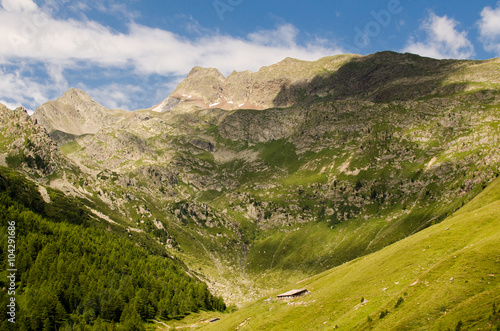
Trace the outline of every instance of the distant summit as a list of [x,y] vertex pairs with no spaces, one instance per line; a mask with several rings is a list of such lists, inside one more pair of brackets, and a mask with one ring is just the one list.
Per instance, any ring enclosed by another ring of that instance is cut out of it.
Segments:
[[[246,71],[242,72],[233,71],[228,77],[224,77],[217,69],[194,67],[184,81],[180,83],[170,96],[151,110],[163,112],[176,108],[189,110],[193,107],[202,109],[217,108],[227,110],[242,109],[262,109],[286,107],[317,98],[324,98],[334,100],[343,100],[352,99],[379,102],[400,101],[416,99],[426,96],[448,95],[472,88],[478,88],[475,83],[471,84],[460,79],[460,71],[476,63],[487,63],[478,61],[448,60],[438,60],[407,53],[403,54],[387,51],[365,56],[348,54],[322,58],[311,62],[288,58],[276,64],[262,68],[257,72]],[[498,77],[491,71],[486,71],[474,77],[474,83],[498,81]]]
[[46,128],[51,133],[58,131],[74,135],[91,134],[95,133],[104,127],[114,123],[127,112],[119,110],[112,111],[107,109],[95,101],[85,92],[79,89],[71,88],[55,101],[50,101],[36,109],[32,116],[40,124]]
[[263,109],[281,106],[289,106],[297,100],[294,95],[284,100],[279,100],[280,93],[288,87],[300,82],[305,83],[311,82],[317,75],[334,72],[340,68],[345,62],[360,57],[356,55],[340,55],[325,58],[311,62],[288,58],[276,64],[262,68],[257,72],[245,71],[241,72],[233,71],[228,77],[224,77],[217,69],[209,68],[194,67],[187,76],[185,80],[180,83],[170,96],[161,103],[152,108],[152,110],[162,112],[170,110],[179,105],[188,107],[193,106],[203,108],[218,108],[227,110],[240,109]]

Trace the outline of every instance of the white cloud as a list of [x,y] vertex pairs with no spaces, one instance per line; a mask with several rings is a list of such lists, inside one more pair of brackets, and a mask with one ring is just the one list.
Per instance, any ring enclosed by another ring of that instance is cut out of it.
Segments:
[[496,53],[497,56],[500,56],[500,6],[494,9],[490,7],[486,7],[482,10],[481,15],[481,20],[478,22],[481,41],[483,42],[484,48],[487,51]]
[[38,6],[31,0],[1,0],[0,2],[2,6],[6,11],[11,12],[32,12],[38,9]]
[[[23,76],[22,71],[12,72],[0,71],[0,97],[34,107],[54,96],[56,90],[59,96],[69,86],[65,74],[69,68],[73,72],[86,69],[109,71],[127,71],[132,75],[147,77],[151,75],[160,75],[177,79],[185,76],[195,65],[218,68],[223,74],[228,74],[234,70],[256,70],[265,65],[273,64],[287,57],[293,57],[305,60],[315,60],[322,57],[341,53],[342,49],[327,44],[324,40],[314,39],[308,45],[297,42],[300,31],[292,24],[282,24],[271,30],[261,30],[249,34],[244,38],[239,38],[217,32],[199,29],[200,33],[191,39],[185,38],[169,31],[146,26],[130,21],[126,32],[118,32],[95,21],[84,19],[56,19],[50,15],[50,10],[39,9],[31,0],[0,0],[4,9],[0,9],[0,65],[10,65],[21,62],[34,66],[42,64],[50,81],[51,88]],[[106,89],[91,89],[98,99],[102,98],[108,100],[106,107],[125,107],[132,87],[127,85],[108,85]],[[151,102],[143,101],[146,107]],[[164,98],[171,91],[165,91]]]
[[48,63],[46,66],[46,70],[48,75],[52,80],[55,84],[58,89],[64,89],[68,88],[68,83],[65,77],[64,76],[64,68],[62,65],[53,63]]
[[25,107],[32,112],[35,108],[48,100],[47,96],[50,95],[53,89],[49,81],[41,83],[36,81],[25,75],[23,75],[22,70],[18,70],[11,72],[7,72],[0,68],[0,98],[4,101],[0,102],[12,109],[21,106]]
[[142,94],[146,94],[147,92],[143,87],[129,84],[121,84],[113,83],[106,86],[102,86],[98,88],[94,88],[83,86],[79,86],[85,91],[104,106],[110,109],[117,109],[134,110],[131,106],[136,104],[136,98]]
[[254,70],[282,59],[288,56],[309,60],[338,53],[341,49],[326,47],[320,43],[301,45],[296,41],[298,31],[293,25],[284,24],[271,31],[259,31],[249,34],[247,38],[240,38],[214,33],[191,40],[183,38],[169,31],[149,27],[131,22],[127,33],[118,33],[94,21],[56,20],[41,13],[29,14],[0,11],[0,44],[5,45],[0,50],[0,58],[23,58],[37,61],[61,64],[70,67],[81,61],[104,67],[130,67],[138,72],[146,74],[156,73],[168,75],[177,75],[186,74],[195,65],[215,67],[224,72],[247,69]]
[[6,101],[2,99],[0,99],[0,104],[2,104],[8,108],[12,110],[16,109],[17,107],[21,106],[21,105],[17,103],[13,103]]
[[249,34],[248,38],[251,42],[255,44],[268,46],[275,47],[292,47],[295,45],[297,36],[299,31],[296,27],[291,24],[284,24],[273,30],[262,30]]
[[448,58],[465,59],[474,56],[474,48],[467,36],[467,32],[464,31],[460,32],[456,28],[459,23],[455,20],[446,16],[441,16],[431,13],[428,19],[421,25],[421,29],[425,31],[427,35],[425,42],[417,42],[412,37],[403,51],[418,54],[424,56],[440,59]]
[[[76,12],[89,11],[96,10],[102,13],[118,17],[122,20],[132,19],[140,16],[139,12],[132,11],[128,8],[127,4],[122,1],[118,0],[85,0],[85,2],[81,1],[74,1],[70,4],[64,6],[70,8]],[[69,0],[61,0],[65,1],[69,2]],[[60,0],[54,0],[57,1],[62,1]]]

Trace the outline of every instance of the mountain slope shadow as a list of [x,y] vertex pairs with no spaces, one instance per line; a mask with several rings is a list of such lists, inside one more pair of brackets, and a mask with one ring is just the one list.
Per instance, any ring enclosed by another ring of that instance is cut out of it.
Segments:
[[413,100],[428,96],[437,96],[448,95],[463,92],[467,87],[467,83],[444,83],[447,78],[474,61],[466,60],[438,60],[407,53],[403,54],[387,51],[352,59],[336,71],[318,75],[311,80],[283,86],[274,100],[274,106],[281,107],[313,98],[322,97],[332,100],[341,100],[354,99],[378,102],[405,101]]

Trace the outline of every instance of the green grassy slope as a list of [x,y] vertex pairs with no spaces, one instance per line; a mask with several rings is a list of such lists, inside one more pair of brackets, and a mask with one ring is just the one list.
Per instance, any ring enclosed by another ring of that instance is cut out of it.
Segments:
[[[233,330],[241,324],[239,330],[330,330],[336,328],[347,330],[445,330],[466,329],[497,330],[500,326],[500,180],[496,180],[471,202],[441,223],[433,226],[370,255],[355,260],[275,292],[272,300],[260,300],[230,315],[221,315],[221,321],[211,325],[207,325],[205,329]],[[289,303],[275,300],[276,294],[295,288],[306,287],[312,293]]]
[[[235,189],[221,191],[217,197],[198,194],[199,200],[219,211],[227,210],[227,218],[238,224],[248,251],[240,258],[245,272],[232,274],[239,279],[246,277],[252,282],[252,290],[268,291],[324,271],[361,256],[371,253],[443,220],[477,195],[498,172],[498,167],[489,160],[500,160],[495,141],[498,136],[498,101],[480,101],[482,111],[476,111],[469,103],[469,97],[457,96],[438,100],[399,104],[372,104],[349,102],[317,103],[311,108],[307,119],[294,126],[295,133],[289,138],[251,144],[237,135],[238,140],[223,139],[222,133],[214,136],[220,151],[232,151],[233,155],[247,151],[258,155],[253,162],[236,159],[223,163],[203,156],[203,161],[212,162],[212,173],[222,177],[229,173],[239,185]],[[285,110],[250,111],[244,110],[232,113],[224,122],[242,129],[258,126],[260,122],[271,123],[276,122],[275,118],[295,118],[289,114],[303,112],[302,108],[290,108]],[[220,132],[224,132],[226,124],[219,125]],[[211,274],[212,270],[203,269],[204,273]],[[254,299],[247,296],[238,301]],[[471,120],[476,116],[480,116],[480,120]]]
[[[143,321],[155,318],[174,319],[201,310],[226,309],[223,300],[212,296],[206,285],[187,272],[182,262],[169,258],[162,248],[154,242],[149,244],[137,237],[133,238],[114,224],[101,222],[86,210],[78,199],[70,198],[57,191],[49,189],[50,203],[44,201],[38,190],[37,185],[14,171],[0,167],[0,289],[0,315],[4,317],[0,323],[0,330],[143,330]],[[16,317],[15,324],[6,319],[15,317],[7,314],[12,297],[16,303]],[[14,280],[6,277],[12,274],[12,269],[16,269]]]

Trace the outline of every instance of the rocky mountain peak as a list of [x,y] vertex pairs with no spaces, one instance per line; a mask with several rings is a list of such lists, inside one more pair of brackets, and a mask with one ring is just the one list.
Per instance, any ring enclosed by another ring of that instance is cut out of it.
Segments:
[[319,75],[328,75],[339,69],[341,65],[352,59],[360,56],[348,54],[324,58],[317,61],[304,61],[288,57],[278,63],[261,68],[258,72],[244,71],[233,71],[229,76],[225,77],[216,69],[210,68],[194,67],[187,76],[185,80],[180,83],[171,95],[160,104],[152,109],[156,111],[168,111],[178,106],[189,105],[201,108],[218,108],[227,110],[240,109],[263,109],[277,107],[288,106],[294,103],[297,98],[295,91],[283,98],[282,92],[294,84],[311,82]]
[[14,114],[24,116],[24,115],[29,117],[28,111],[23,107],[17,107],[16,109],[12,110],[3,104],[0,103],[0,112],[7,112],[10,114]]
[[24,114],[28,115],[28,112],[24,107],[20,106],[22,107],[18,107],[13,111],[18,112],[20,112]]
[[[24,107],[18,107],[12,111],[4,105],[0,104],[0,120],[1,136],[6,137],[9,143],[0,147],[0,165],[18,166],[28,173],[40,175],[47,175],[51,173],[55,170],[55,163],[59,161],[59,156],[56,143],[48,136],[46,129],[39,125],[36,120],[30,117],[27,111]],[[11,161],[6,161],[5,157],[10,157]]]
[[79,89],[71,88],[55,101],[49,101],[35,110],[33,117],[51,133],[61,132],[73,135],[93,134],[105,127],[117,122],[117,117],[124,116],[124,111],[117,110],[113,111],[107,109],[94,100],[85,92]]
[[16,109],[12,110],[8,108],[8,107],[2,104],[0,104],[0,122],[4,124],[3,126],[0,126],[4,128],[11,122],[13,122],[9,124],[20,122],[24,122],[28,121],[30,117],[27,111],[24,107],[17,107]]
[[183,105],[194,105],[201,108],[209,108],[210,106],[219,105],[222,101],[224,86],[225,88],[225,78],[216,68],[204,68],[199,66],[195,66],[181,83],[178,84],[176,88],[169,97],[168,97],[159,104],[153,107],[152,110],[158,112],[164,112],[169,111],[180,104]]
[[95,102],[89,94],[88,94],[84,91],[80,89],[75,88],[71,88],[63,94],[58,100],[62,102],[74,104],[79,103],[93,103]]
[[205,68],[198,66],[194,66],[191,70],[187,76],[186,79],[192,79],[198,77],[203,77],[212,76],[219,79],[224,79],[224,77],[220,71],[215,68]]

